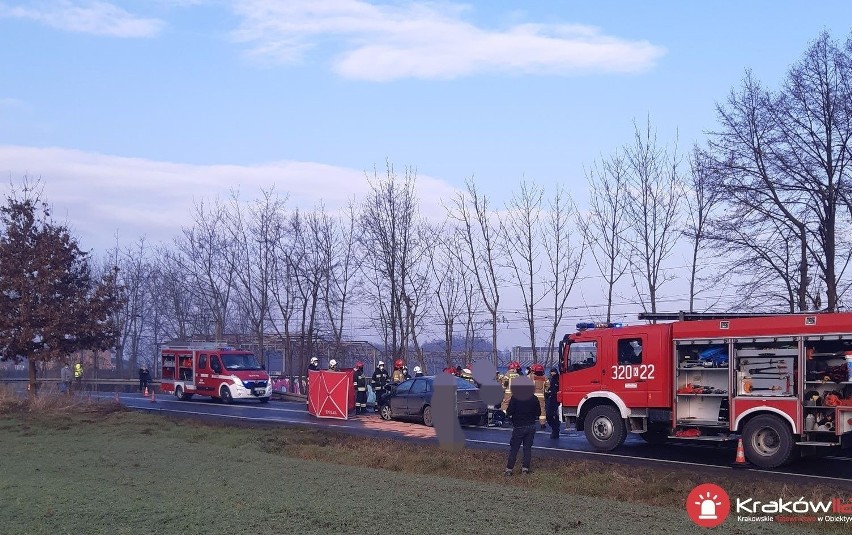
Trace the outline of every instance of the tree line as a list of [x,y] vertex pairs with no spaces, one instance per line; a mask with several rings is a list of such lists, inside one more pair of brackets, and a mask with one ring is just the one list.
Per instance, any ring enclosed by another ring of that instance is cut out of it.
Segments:
[[[473,177],[451,199],[444,199],[445,214],[421,214],[415,168],[396,169],[391,161],[367,174],[369,192],[342,210],[330,211],[321,204],[306,209],[289,206],[286,193],[270,189],[247,201],[236,192],[226,199],[207,199],[195,204],[192,220],[169,244],[149,244],[143,238],[131,247],[116,247],[95,267],[75,244],[77,261],[66,265],[88,282],[81,294],[92,300],[88,321],[103,327],[105,337],[78,336],[76,344],[114,348],[117,365],[133,371],[142,360],[149,362],[158,341],[201,335],[219,339],[229,332],[245,333],[258,343],[260,355],[270,335],[299,350],[287,353],[286,370],[299,373],[321,339],[332,348],[329,356],[340,357],[353,329],[377,339],[387,358],[424,363],[424,343],[440,339],[446,363],[469,362],[475,341],[490,337],[493,362],[497,363],[498,331],[506,325],[507,302],[520,303],[519,316],[536,362],[552,363],[556,355],[538,347],[554,348],[579,290],[592,280],[602,288],[604,309],[596,320],[612,321],[619,299],[630,298],[645,312],[659,312],[674,281],[676,252],[688,257],[684,307],[692,311],[834,311],[842,308],[850,285],[846,270],[852,253],[852,195],[847,164],[852,153],[852,38],[841,44],[825,32],[812,42],[776,89],[763,86],[749,70],[716,109],[718,120],[703,140],[683,152],[677,139],[661,140],[650,118],[634,122],[632,139],[584,168],[588,197],[576,200],[562,183],[549,188],[524,179],[505,203],[496,206]],[[13,243],[20,223],[13,214],[21,198],[13,193],[7,198],[0,247],[0,301],[2,357],[35,356],[49,360],[73,347],[45,334],[60,327],[54,318],[17,315],[22,279],[46,272],[15,260],[14,249],[37,245]],[[26,347],[25,320],[43,322],[42,350]],[[730,288],[735,299],[718,299],[719,287]],[[65,242],[75,243],[65,228],[47,226],[62,235]],[[48,287],[31,286],[26,291],[41,295]]]

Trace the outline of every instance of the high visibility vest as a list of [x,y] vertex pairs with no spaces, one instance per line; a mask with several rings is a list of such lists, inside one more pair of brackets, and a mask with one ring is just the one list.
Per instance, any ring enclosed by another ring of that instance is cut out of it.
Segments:
[[74,377],[77,378],[82,377],[83,373],[83,368],[81,364],[77,363],[74,368]]

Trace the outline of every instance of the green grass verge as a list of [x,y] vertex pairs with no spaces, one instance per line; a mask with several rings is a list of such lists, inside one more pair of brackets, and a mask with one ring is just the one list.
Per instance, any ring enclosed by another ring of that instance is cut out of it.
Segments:
[[[299,428],[247,427],[206,423],[121,411],[117,406],[85,404],[56,411],[4,410],[0,404],[0,533],[52,534],[241,533],[356,533],[362,535],[400,533],[594,533],[607,534],[659,530],[681,533],[708,533],[688,520],[682,505],[690,489],[704,480],[683,472],[659,471],[595,463],[535,459],[533,476],[505,478],[500,474],[506,453],[469,450],[450,452],[428,445],[356,437]],[[792,487],[732,479],[721,481],[712,481],[736,492],[757,491],[755,498],[845,496],[828,487]],[[814,528],[821,533],[848,533],[848,525],[794,526],[738,523],[729,518],[717,531],[728,533],[805,533]]]

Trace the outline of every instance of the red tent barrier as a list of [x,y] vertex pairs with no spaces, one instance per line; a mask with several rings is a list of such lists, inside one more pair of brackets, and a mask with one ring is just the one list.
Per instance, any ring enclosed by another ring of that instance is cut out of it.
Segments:
[[355,392],[353,386],[353,370],[349,369],[337,372],[325,370],[319,371],[309,370],[309,394],[310,402],[308,406],[309,413],[317,417],[322,418],[348,419],[348,412],[355,409]]

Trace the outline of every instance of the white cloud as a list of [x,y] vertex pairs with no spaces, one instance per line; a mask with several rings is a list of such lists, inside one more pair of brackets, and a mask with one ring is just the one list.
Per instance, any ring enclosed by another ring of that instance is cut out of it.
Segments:
[[163,28],[164,22],[158,19],[138,17],[108,2],[93,0],[78,1],[64,0],[44,0],[15,6],[0,2],[0,18],[17,18],[35,21],[54,28],[73,32],[126,38],[147,37],[155,35]]
[[[52,205],[55,219],[68,223],[80,239],[82,248],[103,251],[114,245],[116,231],[123,243],[130,243],[145,235],[150,242],[164,242],[179,234],[181,227],[191,225],[193,206],[197,201],[228,200],[232,190],[239,190],[241,199],[250,200],[274,186],[278,193],[289,196],[288,206],[311,210],[321,201],[330,212],[345,208],[353,197],[360,199],[369,189],[365,171],[310,162],[282,161],[249,166],[229,165],[193,165],[114,156],[68,149],[0,145],[0,173],[16,183],[25,175],[41,179],[45,201]],[[450,199],[456,191],[444,181],[421,175],[416,179],[422,214],[442,214],[441,199]]]
[[233,37],[236,41],[249,44],[251,55],[284,63],[298,61],[322,40],[338,39],[344,50],[334,61],[334,70],[343,77],[376,81],[386,81],[401,78],[455,78],[471,74],[493,72],[559,74],[594,72],[634,73],[648,70],[666,50],[646,41],[632,41],[606,35],[598,28],[582,25],[521,24],[502,30],[480,28],[462,19],[467,6],[411,2],[405,4],[379,5],[360,0],[237,0],[233,7],[243,21]]

